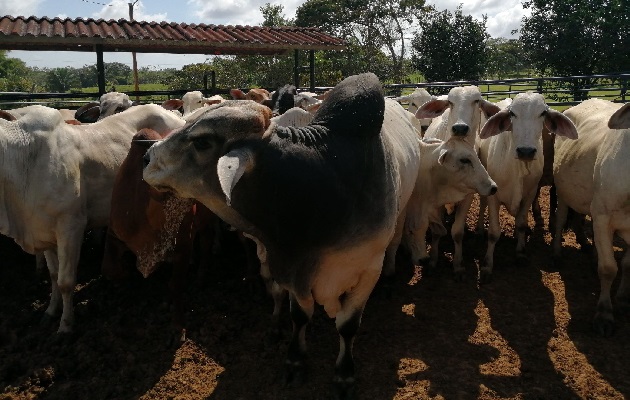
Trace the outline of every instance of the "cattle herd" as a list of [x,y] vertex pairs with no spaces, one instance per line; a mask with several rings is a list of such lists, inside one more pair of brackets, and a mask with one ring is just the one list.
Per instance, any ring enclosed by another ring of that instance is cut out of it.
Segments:
[[[496,241],[500,238],[499,210],[502,204],[515,219],[516,258],[526,260],[527,219],[530,208],[540,224],[538,201],[540,186],[553,182],[557,196],[551,203],[554,258],[561,262],[562,234],[569,217],[591,216],[601,289],[592,327],[602,336],[610,336],[615,328],[610,290],[618,269],[612,248],[615,234],[630,244],[630,183],[625,174],[630,168],[630,105],[590,99],[561,113],[550,108],[540,94],[527,92],[494,104],[486,100],[476,86],[455,87],[441,97],[432,96],[422,89],[397,99],[386,98],[375,74],[349,76],[326,94],[299,93],[290,84],[270,93],[263,89],[231,90],[232,100],[191,92],[160,105],[134,105],[126,94],[111,92],[75,111],[33,106],[0,112],[0,181],[0,232],[37,257],[38,267],[49,270],[52,285],[50,301],[43,318],[55,320],[60,335],[73,331],[73,302],[81,247],[86,231],[104,228],[102,274],[119,280],[135,267],[147,278],[161,262],[172,262],[173,324],[184,335],[186,326],[182,293],[190,260],[207,265],[208,255],[217,250],[226,227],[238,233],[251,273],[259,274],[275,303],[270,326],[278,330],[280,308],[288,295],[293,328],[283,375],[288,382],[303,379],[306,355],[305,329],[318,303],[335,322],[341,344],[334,369],[333,392],[336,398],[356,398],[355,371],[352,348],[367,300],[379,279],[386,279],[396,274],[396,253],[400,246],[429,274],[438,263],[440,238],[450,231],[454,244],[452,272],[456,281],[464,280],[463,245],[466,218],[475,194],[482,196],[477,230],[485,230],[485,207],[488,215],[487,250],[478,277],[480,283],[491,285]],[[630,254],[621,259],[623,270],[615,305],[630,307]]]

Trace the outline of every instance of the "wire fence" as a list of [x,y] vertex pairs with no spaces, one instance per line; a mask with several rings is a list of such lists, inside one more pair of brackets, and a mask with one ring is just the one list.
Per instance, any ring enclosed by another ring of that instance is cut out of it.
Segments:
[[[516,94],[529,91],[537,92],[543,94],[550,106],[565,107],[575,105],[586,99],[595,97],[617,102],[627,102],[630,98],[627,92],[630,73],[581,76],[524,78],[492,80],[441,82],[432,82],[409,84],[394,84],[384,85],[384,89],[387,96],[398,96],[412,91],[416,88],[424,88],[430,93],[436,95],[446,94],[452,88],[457,86],[474,85],[479,87],[484,97],[491,101],[498,101],[508,97],[513,98]],[[98,99],[98,93],[41,93],[19,92],[0,92],[0,109],[10,109],[33,104],[40,104],[56,108],[77,108],[84,104]],[[139,98],[141,103],[160,102],[173,98],[179,98],[189,90],[200,90],[206,95],[221,94],[229,97],[229,88],[216,88],[213,78],[210,88],[207,84],[202,88],[194,88],[187,90],[130,91],[126,92],[131,98]],[[324,92],[331,87],[316,87],[315,92]]]

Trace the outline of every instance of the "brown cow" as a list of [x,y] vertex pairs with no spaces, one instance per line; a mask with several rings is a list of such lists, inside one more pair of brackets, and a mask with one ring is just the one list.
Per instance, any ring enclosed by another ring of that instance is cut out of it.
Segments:
[[208,229],[218,220],[216,216],[200,204],[196,203],[191,199],[181,199],[169,193],[159,192],[151,187],[142,179],[143,157],[146,151],[146,141],[152,142],[163,138],[156,132],[149,129],[143,129],[134,136],[131,147],[117,174],[112,194],[110,220],[107,232],[102,268],[103,275],[111,279],[120,279],[127,276],[135,258],[135,265],[145,278],[149,276],[161,262],[171,262],[173,266],[171,279],[169,286],[174,306],[173,325],[185,338],[183,298],[183,290],[193,247],[194,234],[203,232],[203,246],[212,241],[212,229]]

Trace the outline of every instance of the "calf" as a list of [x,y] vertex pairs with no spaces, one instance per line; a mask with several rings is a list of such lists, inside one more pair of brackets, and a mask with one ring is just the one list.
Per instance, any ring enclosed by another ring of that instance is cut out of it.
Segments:
[[[481,282],[489,281],[492,276],[494,248],[500,236],[499,209],[502,203],[515,220],[517,243],[516,249],[517,257],[524,259],[527,227],[527,214],[535,198],[539,182],[542,175],[544,162],[542,134],[543,124],[558,136],[564,136],[570,139],[577,139],[577,132],[572,122],[561,113],[550,108],[546,104],[543,96],[538,93],[529,92],[518,94],[507,108],[492,116],[486,123],[480,133],[480,158],[492,178],[497,182],[498,190],[495,195],[488,197],[488,213],[489,217],[488,246],[481,272]],[[502,131],[508,131],[508,133],[499,135]]]
[[[557,189],[558,205],[556,215],[557,219],[553,241],[554,254],[558,258],[561,251],[562,231],[569,207],[582,214],[590,214],[593,225],[594,244],[597,252],[598,270],[600,282],[600,293],[593,326],[600,335],[607,336],[613,334],[614,318],[611,297],[611,287],[618,269],[613,250],[613,234],[618,234],[626,243],[630,243],[630,182],[627,178],[630,156],[630,106],[599,99],[589,99],[576,106],[567,109],[564,113],[576,126],[579,137],[574,141],[558,136],[555,143],[554,180]],[[621,261],[623,272],[616,296],[618,306],[630,306],[630,253],[626,252]]]
[[286,365],[288,379],[302,375],[306,348],[305,328],[313,313],[315,303],[322,304],[329,317],[335,317],[341,343],[335,371],[334,387],[337,395],[343,398],[352,397],[355,388],[352,346],[366,302],[380,274],[386,249],[392,240],[400,214],[404,210],[416,179],[419,148],[414,130],[398,130],[401,119],[395,110],[403,108],[394,102],[386,106],[381,85],[374,74],[363,74],[344,79],[333,91],[319,109],[312,123],[302,128],[281,127],[270,122],[271,110],[252,102],[227,102],[211,107],[197,119],[150,148],[147,154],[148,163],[143,178],[156,188],[199,200],[232,226],[245,232],[257,241],[262,264],[266,264],[275,282],[290,293],[291,313],[294,328]]
[[440,238],[447,232],[442,222],[442,209],[445,204],[458,202],[464,199],[466,195],[477,192],[483,195],[490,195],[496,192],[497,186],[489,176],[479,159],[473,147],[466,142],[452,137],[447,141],[442,141],[438,139],[427,139],[420,141],[420,165],[414,191],[409,201],[406,221],[407,245],[411,251],[413,262],[424,263],[428,260],[425,239],[427,229],[431,227],[432,236],[431,255],[428,268],[432,269],[436,266],[438,259],[438,246]]

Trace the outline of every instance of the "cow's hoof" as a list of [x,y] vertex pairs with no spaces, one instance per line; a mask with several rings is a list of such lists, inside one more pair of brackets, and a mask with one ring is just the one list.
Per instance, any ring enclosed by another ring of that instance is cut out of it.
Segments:
[[355,382],[354,378],[348,378],[344,379],[339,377],[336,377],[333,383],[333,389],[332,398],[335,400],[353,400],[357,399],[356,388]]
[[285,363],[284,378],[284,382],[285,386],[301,386],[305,382],[306,378],[306,369],[303,361],[291,361],[287,360]]
[[595,316],[593,323],[593,327],[596,333],[600,336],[605,337],[609,337],[613,335],[614,331],[614,319],[611,314],[606,313],[602,313],[598,312]]
[[482,270],[480,272],[479,279],[479,283],[482,284],[487,284],[491,282],[492,280],[492,271]]

